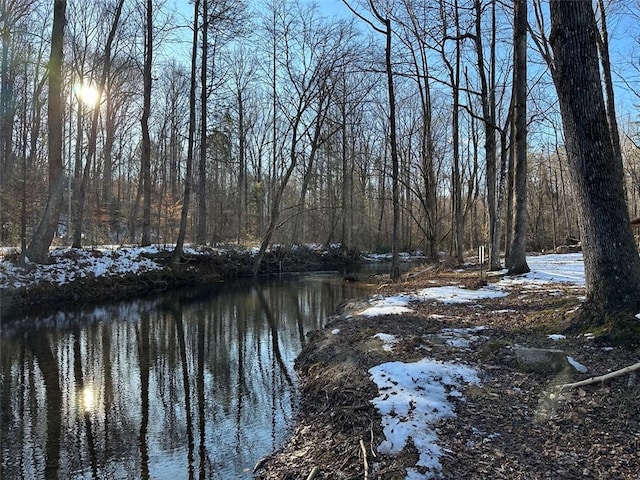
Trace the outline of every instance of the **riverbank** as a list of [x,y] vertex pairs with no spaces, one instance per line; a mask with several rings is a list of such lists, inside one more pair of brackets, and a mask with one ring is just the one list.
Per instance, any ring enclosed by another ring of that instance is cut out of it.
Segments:
[[[637,453],[640,440],[640,385],[635,374],[625,375],[603,382],[557,391],[559,385],[614,371],[638,362],[639,349],[611,347],[590,334],[562,335],[565,320],[580,303],[585,291],[580,255],[536,257],[531,261],[532,274],[512,279],[492,276],[487,287],[478,288],[478,270],[470,265],[458,271],[425,267],[411,272],[404,283],[385,287],[380,297],[344,304],[327,323],[326,328],[313,335],[295,363],[301,382],[301,408],[291,439],[279,450],[259,463],[254,473],[257,479],[341,479],[362,478],[392,480],[409,478],[480,479],[612,478],[637,480],[640,463]],[[518,355],[528,347],[561,352],[562,365],[530,370]]]
[[[172,246],[153,245],[148,247],[126,246],[108,246],[77,249],[62,247],[51,249],[49,263],[43,265],[30,262],[21,262],[19,252],[15,249],[3,249],[0,256],[0,315],[7,316],[85,305],[107,300],[125,299],[156,292],[207,282],[223,281],[251,275],[255,253],[254,249],[200,247],[196,248],[187,247],[179,265],[171,265]],[[342,270],[363,260],[358,253],[335,245],[327,248],[303,246],[293,248],[273,247],[266,254],[259,275],[290,272],[305,272],[323,270]]]

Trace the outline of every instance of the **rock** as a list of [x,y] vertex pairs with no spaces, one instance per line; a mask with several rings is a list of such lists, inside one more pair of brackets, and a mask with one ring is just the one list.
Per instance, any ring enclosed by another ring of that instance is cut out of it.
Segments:
[[558,373],[570,369],[575,370],[568,360],[566,353],[561,350],[553,349],[515,347],[514,351],[516,359],[521,370],[525,372],[542,373]]

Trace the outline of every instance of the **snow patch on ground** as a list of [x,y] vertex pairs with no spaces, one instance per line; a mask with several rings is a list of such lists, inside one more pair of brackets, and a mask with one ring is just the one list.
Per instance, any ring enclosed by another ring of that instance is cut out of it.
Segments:
[[408,306],[412,299],[407,295],[396,295],[394,296],[378,296],[370,300],[371,306],[358,313],[358,315],[370,316],[389,315],[394,315],[414,312]]
[[585,366],[576,361],[573,357],[569,356],[566,357],[568,361],[576,370],[577,371],[581,373],[585,373],[588,372],[588,368]]
[[446,304],[467,303],[476,301],[481,299],[496,298],[500,298],[509,294],[498,287],[489,286],[474,290],[458,286],[443,286],[441,287],[431,287],[420,290],[416,293],[416,299],[422,301],[435,300]]
[[554,341],[557,341],[566,339],[566,336],[562,334],[551,334],[546,336],[548,337],[548,338]]
[[399,339],[397,336],[389,334],[381,333],[377,333],[372,337],[379,339],[382,343],[382,350],[389,352],[393,351],[394,346],[398,343]]
[[453,403],[451,397],[462,397],[460,390],[465,384],[479,384],[480,380],[475,369],[465,365],[424,359],[414,363],[390,362],[373,367],[369,371],[372,379],[378,387],[380,395],[371,401],[381,414],[385,440],[377,447],[380,453],[397,454],[406,446],[410,437],[418,451],[419,459],[416,465],[428,469],[429,474],[418,473],[418,469],[410,469],[407,478],[435,478],[441,471],[440,457],[441,450],[437,443],[436,424],[443,419],[455,416]]
[[159,253],[159,247],[155,246],[145,247],[106,247],[89,249],[55,248],[50,252],[51,264],[35,264],[27,258],[24,266],[17,265],[12,262],[4,260],[0,261],[0,286],[7,288],[17,288],[35,284],[47,282],[61,284],[66,284],[75,280],[88,277],[117,276],[131,273],[135,274],[164,268],[148,256]]
[[437,337],[441,338],[446,345],[456,348],[462,349],[466,349],[470,347],[472,343],[474,343],[486,337],[475,334],[485,329],[484,325],[475,327],[451,329],[447,328],[441,330]]
[[529,273],[522,275],[507,277],[497,283],[502,286],[514,285],[539,286],[544,286],[550,283],[568,283],[578,285],[585,285],[585,278],[583,258],[583,253],[575,253],[573,254],[557,254],[533,256],[527,256],[527,263],[531,271]]
[[[480,384],[477,370],[466,365],[439,362],[426,358],[414,363],[388,362],[369,369],[372,380],[378,385],[379,395],[372,402],[381,414],[385,438],[378,449],[381,453],[398,454],[411,438],[418,451],[419,458],[416,468],[407,469],[407,480],[437,478],[441,472],[440,456],[441,450],[437,443],[437,434],[435,430],[437,422],[455,415],[452,399],[457,397],[462,400],[461,390],[466,384]],[[439,301],[445,303],[469,303],[488,298],[507,296],[509,287],[520,285],[542,288],[551,283],[564,283],[582,286],[585,282],[582,254],[578,254],[548,255],[526,257],[531,272],[525,275],[506,278],[492,285],[476,290],[465,289],[459,286],[432,287],[423,289],[416,293],[377,299],[375,305],[364,311],[371,314],[401,313],[411,301]],[[445,329],[438,334],[450,346],[464,348],[483,337],[477,335],[483,327],[473,329]],[[397,339],[391,335],[377,334],[386,347],[392,349]],[[588,368],[567,356],[568,361],[580,372],[586,372]],[[556,341],[561,340],[564,336],[557,334],[548,337]],[[430,318],[444,318],[433,313]]]

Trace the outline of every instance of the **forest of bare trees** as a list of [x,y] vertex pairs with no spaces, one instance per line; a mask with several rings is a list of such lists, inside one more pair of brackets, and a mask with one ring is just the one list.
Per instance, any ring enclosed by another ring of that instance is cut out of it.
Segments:
[[[0,245],[28,247],[33,244],[47,204],[58,220],[52,244],[73,246],[134,243],[260,244],[263,250],[273,243],[338,243],[360,250],[422,250],[431,260],[447,254],[461,260],[464,252],[487,244],[494,269],[516,240],[528,250],[551,250],[580,235],[574,197],[571,190],[558,104],[548,66],[550,56],[548,3],[542,0],[529,1],[527,31],[514,36],[514,6],[522,3],[493,0],[388,0],[311,3],[305,0],[94,1],[1,0],[0,5]],[[640,213],[640,141],[633,104],[640,97],[637,74],[640,64],[631,52],[638,39],[628,35],[640,18],[636,2],[594,1],[599,25],[599,56],[610,124],[615,120],[624,167],[625,189],[632,216]],[[59,95],[55,95],[54,10],[65,17]],[[525,78],[514,59],[514,41],[527,41]],[[58,165],[58,184],[51,181],[51,167]],[[57,184],[62,190],[62,200],[50,196]],[[59,97],[59,119],[50,106]],[[517,138],[526,130],[526,148]]]

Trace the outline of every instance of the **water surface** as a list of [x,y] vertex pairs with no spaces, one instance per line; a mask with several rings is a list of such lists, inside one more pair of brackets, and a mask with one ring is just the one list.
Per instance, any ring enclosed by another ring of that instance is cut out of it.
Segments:
[[57,312],[47,316],[27,317],[3,323],[0,350],[2,360],[1,407],[1,478],[12,479],[231,479],[249,478],[257,460],[279,446],[286,437],[297,403],[297,385],[292,363],[304,344],[308,332],[322,327],[328,315],[342,299],[363,296],[369,291],[363,284],[344,284],[336,273],[286,276],[266,281],[211,285],[134,301],[113,303],[79,311]]

